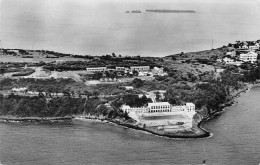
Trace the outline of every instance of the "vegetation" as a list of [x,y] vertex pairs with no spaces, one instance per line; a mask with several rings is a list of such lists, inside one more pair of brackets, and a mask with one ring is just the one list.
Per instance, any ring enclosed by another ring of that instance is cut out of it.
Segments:
[[12,76],[26,76],[30,75],[35,72],[35,70],[30,68],[26,68],[28,69],[24,69],[18,73],[12,74]]
[[104,105],[104,102],[97,98],[85,99],[87,98],[74,98],[70,97],[54,98],[48,100],[44,97],[37,96],[33,97],[28,97],[15,95],[11,94],[8,98],[3,97],[3,95],[0,95],[0,115],[4,116],[7,115],[11,115],[19,117],[59,117],[70,116],[80,114],[88,114],[96,116],[103,116],[109,118],[116,118],[118,117],[128,119],[128,116],[124,113],[108,107]]
[[144,94],[140,99],[138,95],[130,94],[126,94],[128,95],[124,95],[117,97],[119,98],[112,103],[116,108],[118,108],[124,104],[129,105],[131,107],[142,107],[146,105],[148,103],[153,101],[149,98],[147,98]]

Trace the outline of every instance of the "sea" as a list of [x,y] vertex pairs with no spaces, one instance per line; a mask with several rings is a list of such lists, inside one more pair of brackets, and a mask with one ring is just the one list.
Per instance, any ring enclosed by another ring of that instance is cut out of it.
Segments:
[[222,114],[213,119],[203,124],[202,127],[212,133],[211,137],[198,139],[173,139],[155,136],[155,135],[107,123],[91,120],[75,120],[71,123],[47,124],[18,122],[20,123],[0,122],[0,162],[4,165],[56,165],[60,164],[64,165],[103,164],[116,164],[120,165],[127,164],[161,164],[184,165],[189,164],[193,165],[202,164],[203,160],[208,165],[218,165],[222,164],[229,165],[258,165],[260,162],[260,123],[259,116],[260,104],[259,100],[260,96],[260,87],[243,94],[237,99],[238,103],[226,108]]
[[[159,2],[154,0],[135,0],[131,1],[126,0],[29,0],[0,0],[0,48],[42,49],[70,53],[88,55],[98,55],[115,53],[124,56],[140,55],[145,56],[165,56],[170,54],[216,48],[238,40],[256,40],[260,38],[260,23],[259,19],[260,11],[259,0],[227,0],[223,1],[215,0],[163,0]],[[79,164],[182,164],[202,164],[203,161],[210,165],[228,164],[243,165],[255,165],[260,163],[260,130],[259,109],[260,88],[256,88],[243,94],[237,99],[238,103],[226,109],[221,115],[202,125],[205,129],[212,133],[212,137],[199,139],[172,139],[155,136],[144,132],[96,121],[83,120],[76,120],[70,123],[49,124],[31,123],[18,123],[0,122],[0,164],[7,165],[53,165],[60,164],[64,165]],[[197,13],[146,13],[145,9],[161,9],[194,10]],[[126,14],[125,10],[142,10],[141,14]]]
[[[14,48],[46,50],[85,55],[102,55],[115,53],[116,55],[129,56],[156,56],[161,57],[172,54],[216,48],[240,40],[255,40],[260,39],[260,35],[259,31],[260,27],[260,0],[170,0],[68,0],[0,0],[0,48]],[[146,9],[194,10],[197,13],[158,13],[146,12]],[[134,13],[130,14],[124,13],[128,10],[141,10],[143,13]]]

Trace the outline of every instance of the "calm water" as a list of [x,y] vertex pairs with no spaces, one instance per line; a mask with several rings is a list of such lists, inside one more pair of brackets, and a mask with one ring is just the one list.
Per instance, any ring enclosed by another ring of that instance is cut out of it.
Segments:
[[229,108],[220,116],[216,119],[211,121],[204,126],[214,135],[210,138],[204,139],[192,139],[188,140],[182,139],[171,139],[163,138],[137,131],[108,124],[90,121],[76,121],[72,124],[50,125],[22,123],[0,123],[0,159],[3,164],[26,164],[30,165],[41,164],[129,164],[197,164],[202,162],[202,160],[207,160],[207,164],[240,164],[255,165],[260,162],[260,129],[259,110],[260,104],[259,100],[260,96],[260,87],[244,94],[238,99],[239,103]]
[[[154,0],[114,0],[26,0],[0,0],[0,34],[1,46],[6,48],[45,49],[70,53],[98,55],[115,52],[116,54],[129,55],[156,56],[163,56],[175,53],[208,49],[212,49],[212,39],[214,48],[239,40],[256,40],[260,38],[260,23],[259,19],[260,13],[260,0],[227,0],[223,1],[217,0],[163,0],[159,3]],[[185,9],[194,10],[198,13],[192,14],[185,13],[181,14],[146,13],[145,9]],[[142,10],[143,14],[125,14],[125,10]]]

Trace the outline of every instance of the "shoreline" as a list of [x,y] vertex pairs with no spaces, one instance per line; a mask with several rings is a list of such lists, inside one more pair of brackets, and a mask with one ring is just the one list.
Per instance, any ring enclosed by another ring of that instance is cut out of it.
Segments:
[[74,118],[72,117],[23,117],[7,116],[0,116],[0,123],[1,121],[6,122],[63,122],[70,121]]
[[84,119],[85,120],[93,120],[100,121],[105,123],[109,123],[116,124],[116,125],[141,131],[155,135],[162,137],[172,138],[179,139],[194,139],[203,138],[207,138],[211,136],[211,133],[200,127],[203,121],[202,116],[200,119],[197,124],[195,128],[195,131],[190,131],[188,135],[187,130],[185,135],[185,131],[181,131],[173,133],[169,133],[161,131],[155,131],[151,129],[147,128],[139,127],[138,125],[125,122],[118,120],[111,119],[105,118],[101,118],[94,116],[82,116],[78,117],[75,117],[74,120],[80,120]]
[[[235,101],[235,99],[239,97],[241,94],[249,92],[252,88],[257,87],[257,86],[260,87],[260,84],[259,83],[255,84],[253,84],[249,83],[251,84],[246,84],[246,87],[245,88],[240,90],[241,91],[238,91],[233,95],[231,100],[225,103],[221,106],[221,110],[216,112],[211,115],[213,116],[209,116],[203,119],[201,123],[200,123],[201,125],[206,124],[206,122],[210,121],[210,120],[215,118],[216,116],[221,114],[222,113],[226,111],[224,110],[228,107],[235,105],[237,103],[239,102]],[[203,129],[205,128],[200,127]]]

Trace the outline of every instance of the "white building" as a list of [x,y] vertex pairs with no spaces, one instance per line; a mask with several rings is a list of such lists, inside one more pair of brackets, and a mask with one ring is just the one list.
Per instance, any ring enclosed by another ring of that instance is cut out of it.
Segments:
[[254,52],[255,50],[259,49],[259,43],[254,44],[256,45],[251,45],[249,46],[249,50]]
[[15,88],[12,88],[12,92],[24,92],[28,89],[25,87],[17,88],[13,87]]
[[107,70],[107,68],[105,67],[93,67],[89,68],[87,68],[85,69],[89,72],[103,72]]
[[18,54],[19,52],[19,50],[16,50],[10,49],[5,51],[8,53],[13,53]]
[[230,52],[227,52],[226,55],[228,55],[232,57],[235,57],[236,56],[236,52],[234,51]]
[[245,62],[249,62],[253,63],[257,61],[257,58],[258,54],[254,52],[250,52],[246,54],[240,54],[240,60]]
[[235,60],[227,57],[226,57],[224,59],[223,57],[223,61],[225,62],[225,64],[233,63],[234,61]]
[[[196,114],[195,109],[195,105],[192,103],[187,103],[184,105],[172,105],[167,102],[158,102],[154,103],[148,103],[148,106],[144,107],[131,107],[127,105],[123,105],[121,108],[124,112],[128,113],[129,116],[135,120],[140,124],[141,124],[152,127],[166,127],[170,125],[173,126],[179,126],[183,128],[183,129],[187,129],[192,127],[193,116]],[[178,124],[181,123],[181,125]]]
[[139,72],[146,72],[150,70],[150,67],[148,66],[131,66],[130,69],[130,71],[134,71],[135,70]]
[[244,49],[248,49],[249,47],[246,45],[244,45],[240,48]]
[[122,86],[126,89],[124,90],[133,90],[135,88],[132,86]]
[[116,67],[116,71],[125,71],[125,68],[123,67]]
[[222,60],[224,61],[226,65],[234,65],[239,66],[244,62],[240,61],[236,61],[233,59],[226,57]]

